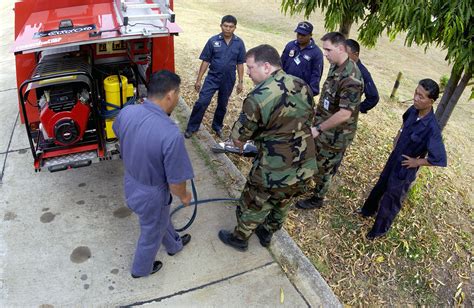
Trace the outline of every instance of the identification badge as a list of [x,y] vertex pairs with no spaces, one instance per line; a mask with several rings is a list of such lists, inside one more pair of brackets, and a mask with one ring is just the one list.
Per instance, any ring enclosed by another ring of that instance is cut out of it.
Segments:
[[221,42],[217,41],[214,41],[213,45],[215,46],[213,47],[221,47]]
[[328,99],[326,97],[323,102],[323,105],[324,109],[329,110],[329,107],[330,103]]
[[291,51],[290,49],[289,56],[290,57],[294,57],[295,52],[296,51],[292,49]]
[[308,61],[312,60],[311,59],[311,57],[307,55],[305,55],[302,57]]
[[301,61],[298,55],[295,59],[294,57],[294,61],[298,66],[301,62]]

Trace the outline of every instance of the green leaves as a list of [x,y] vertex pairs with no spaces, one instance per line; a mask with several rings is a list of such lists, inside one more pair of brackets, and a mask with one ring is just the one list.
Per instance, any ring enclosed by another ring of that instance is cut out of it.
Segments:
[[357,22],[363,18],[365,14],[365,10],[374,7],[377,1],[375,0],[364,1],[348,0],[282,0],[281,5],[281,11],[286,14],[294,15],[300,13],[304,13],[305,18],[308,18],[315,10],[319,8],[326,14],[325,23],[325,27],[330,30],[337,29],[342,22],[348,20],[355,22]]
[[385,30],[392,41],[401,32],[407,32],[405,44],[410,47],[413,43],[427,47],[434,44],[447,50],[447,60],[461,66],[465,70],[472,69],[474,65],[474,49],[473,45],[474,37],[474,21],[472,0],[454,0],[450,1],[442,0],[370,0],[366,1],[346,0],[282,0],[281,8],[284,13],[288,13],[292,15],[303,12],[306,17],[310,16],[317,8],[321,9],[325,15],[325,27],[329,30],[336,30],[344,21],[363,22],[359,28],[359,39],[365,46],[374,47],[378,39]]

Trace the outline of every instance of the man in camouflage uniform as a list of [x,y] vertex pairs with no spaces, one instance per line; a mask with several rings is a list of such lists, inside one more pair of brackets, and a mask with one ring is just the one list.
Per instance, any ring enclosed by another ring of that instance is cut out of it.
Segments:
[[303,80],[285,73],[281,68],[279,53],[270,45],[260,45],[248,51],[246,55],[246,63],[249,75],[256,86],[248,95],[243,104],[242,111],[231,132],[231,138],[236,146],[242,147],[247,140],[253,140],[258,150],[241,197],[241,203],[236,210],[237,224],[233,232],[223,230],[219,231],[219,237],[224,243],[242,251],[247,250],[249,238],[255,230],[262,246],[268,246],[274,232],[280,229],[286,219],[292,197],[303,192],[307,183],[313,177],[316,166],[314,141],[312,140],[311,127],[314,111],[313,95],[310,88]]
[[324,83],[316,113],[314,124],[312,130],[315,141],[317,155],[316,157],[318,170],[315,174],[314,178],[316,186],[313,196],[308,199],[299,201],[295,206],[302,209],[319,208],[323,206],[324,197],[328,190],[333,176],[337,171],[346,150],[354,138],[356,132],[361,94],[363,93],[363,81],[361,73],[356,63],[349,59],[346,49],[344,36],[337,32],[332,32],[322,36],[324,55],[331,64],[327,79]]

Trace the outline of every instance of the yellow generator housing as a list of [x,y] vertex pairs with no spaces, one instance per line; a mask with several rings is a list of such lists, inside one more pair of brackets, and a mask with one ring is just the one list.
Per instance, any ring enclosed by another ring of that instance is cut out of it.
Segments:
[[[104,79],[104,84],[105,96],[106,102],[111,105],[107,105],[107,110],[119,109],[121,105],[120,100],[120,86],[119,79],[118,75],[112,75]],[[121,75],[122,89],[122,107],[128,100],[128,99],[134,96],[134,89],[133,84],[128,84],[128,79],[124,76]],[[116,138],[112,128],[113,123],[116,118],[105,119],[106,128],[105,126],[106,138],[108,140]]]

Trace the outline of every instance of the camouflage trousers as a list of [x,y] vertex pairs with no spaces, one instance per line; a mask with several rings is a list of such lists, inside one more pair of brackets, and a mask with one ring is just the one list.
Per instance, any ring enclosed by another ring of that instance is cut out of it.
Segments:
[[234,231],[234,235],[238,238],[246,241],[260,224],[268,231],[272,233],[282,228],[287,216],[290,207],[292,203],[291,198],[307,191],[307,181],[302,181],[297,184],[291,186],[280,188],[266,188],[259,185],[253,185],[248,180],[242,192],[240,205],[236,208],[237,225]]
[[346,148],[336,150],[329,148],[320,142],[316,138],[315,142],[316,148],[316,153],[317,171],[314,176],[315,189],[314,190],[314,196],[323,199],[328,191],[333,177],[336,173],[341,163],[346,150]]

